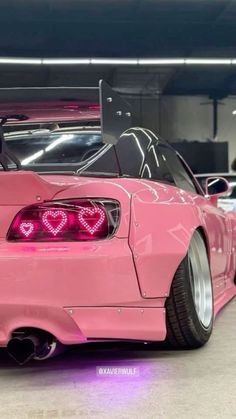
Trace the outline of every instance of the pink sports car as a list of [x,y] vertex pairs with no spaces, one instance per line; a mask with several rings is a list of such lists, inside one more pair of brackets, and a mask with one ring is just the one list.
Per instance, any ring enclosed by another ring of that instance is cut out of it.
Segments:
[[[206,343],[212,332],[214,316],[236,293],[235,278],[236,263],[235,242],[236,219],[215,206],[216,198],[229,190],[228,182],[221,178],[208,178],[205,192],[179,154],[167,143],[148,130],[131,125],[132,113],[125,102],[105,84],[101,82],[100,97],[102,109],[102,128],[95,126],[100,111],[95,103],[56,98],[53,103],[48,100],[43,105],[30,99],[24,103],[15,101],[0,103],[1,127],[1,149],[0,244],[1,289],[0,302],[0,346],[7,347],[9,354],[21,364],[31,359],[43,360],[53,355],[59,346],[106,340],[166,341],[176,348],[197,348]],[[83,123],[87,118],[89,125]]]

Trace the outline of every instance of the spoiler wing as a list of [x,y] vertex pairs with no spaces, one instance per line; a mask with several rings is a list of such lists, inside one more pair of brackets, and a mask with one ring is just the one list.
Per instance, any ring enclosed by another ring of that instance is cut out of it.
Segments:
[[[102,139],[105,144],[110,144],[115,145],[123,132],[132,126],[132,112],[129,104],[115,92],[112,89],[104,80],[100,80],[99,87],[53,87],[7,88],[0,88],[0,163],[4,170],[9,170],[9,161],[14,163],[18,170],[20,167],[20,163],[16,157],[10,153],[4,139],[3,124],[28,124],[44,122],[52,122],[52,114],[54,122],[71,121],[83,121],[100,118],[101,122]],[[99,109],[96,109],[96,105],[99,99]],[[41,119],[42,115],[46,115],[46,118]]]
[[132,115],[130,105],[114,91],[104,80],[100,80],[98,87],[56,87],[4,88],[0,88],[0,120],[5,124],[28,124],[52,122],[101,120],[101,126],[103,142],[109,144],[116,144],[121,134],[132,125]]

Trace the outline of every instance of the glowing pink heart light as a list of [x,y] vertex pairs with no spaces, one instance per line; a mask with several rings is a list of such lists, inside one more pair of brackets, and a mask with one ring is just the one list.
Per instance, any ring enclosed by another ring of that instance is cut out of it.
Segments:
[[19,231],[20,229],[21,234],[27,238],[29,238],[32,234],[34,230],[34,224],[31,222],[24,221],[26,222],[21,222],[19,226]]
[[98,231],[104,222],[105,220],[105,213],[103,209],[96,207],[98,208],[83,207],[85,208],[81,209],[78,215],[78,220],[81,225],[92,235]]
[[45,211],[42,217],[42,222],[47,231],[55,236],[62,231],[67,223],[68,219],[66,212],[61,210],[47,210],[49,211]]

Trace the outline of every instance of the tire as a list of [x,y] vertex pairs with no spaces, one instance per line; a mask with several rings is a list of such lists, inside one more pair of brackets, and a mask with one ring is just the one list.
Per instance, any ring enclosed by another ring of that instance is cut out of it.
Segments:
[[175,348],[182,349],[193,349],[203,346],[209,339],[212,331],[213,323],[213,297],[211,277],[206,249],[204,241],[199,231],[195,231],[191,240],[187,255],[181,263],[177,270],[173,280],[169,296],[166,302],[166,313],[167,335],[166,342]]

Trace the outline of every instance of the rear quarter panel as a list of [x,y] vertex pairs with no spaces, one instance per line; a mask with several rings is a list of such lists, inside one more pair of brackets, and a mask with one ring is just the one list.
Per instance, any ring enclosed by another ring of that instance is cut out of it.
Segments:
[[187,253],[190,241],[194,230],[200,226],[205,230],[204,220],[199,206],[196,202],[197,196],[168,185],[163,185],[149,181],[143,181],[142,186],[139,191],[132,195],[131,208],[131,223],[129,243],[132,250],[141,291],[143,297],[147,298],[164,297],[168,296],[173,278],[178,266]]

